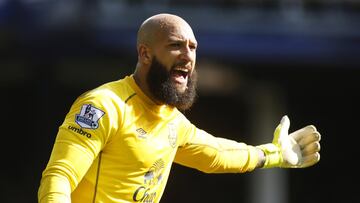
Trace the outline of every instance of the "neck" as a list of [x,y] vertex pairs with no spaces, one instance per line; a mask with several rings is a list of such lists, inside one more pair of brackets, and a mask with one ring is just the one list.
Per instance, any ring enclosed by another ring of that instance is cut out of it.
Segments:
[[135,82],[147,97],[148,97],[154,102],[159,105],[163,104],[156,99],[154,97],[151,93],[151,92],[148,86],[146,81],[147,73],[144,72],[146,71],[142,71],[146,68],[139,67],[141,66],[138,64],[134,73],[134,78]]

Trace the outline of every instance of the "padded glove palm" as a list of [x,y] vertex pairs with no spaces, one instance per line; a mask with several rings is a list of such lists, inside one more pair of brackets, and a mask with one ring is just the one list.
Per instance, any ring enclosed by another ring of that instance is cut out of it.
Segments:
[[263,168],[279,167],[284,168],[303,168],[311,166],[317,163],[320,159],[320,142],[319,142],[321,138],[320,134],[313,125],[309,125],[294,132],[289,135],[288,132],[290,125],[290,121],[288,117],[284,116],[279,124],[275,130],[274,134],[273,143],[257,146],[263,150],[266,156],[265,161]]

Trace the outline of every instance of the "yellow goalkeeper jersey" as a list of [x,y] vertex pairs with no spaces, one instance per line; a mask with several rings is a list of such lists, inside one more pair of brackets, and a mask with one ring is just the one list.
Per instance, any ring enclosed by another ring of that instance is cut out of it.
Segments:
[[222,138],[215,137],[196,127],[180,112],[175,108],[165,105],[157,105],[142,92],[131,75],[119,80],[105,84],[80,96],[73,104],[58,132],[48,164],[43,172],[38,194],[38,202],[61,202],[88,203],[93,202],[118,203],[141,202],[151,203],[159,202],[164,190],[171,168],[172,163],[174,162],[209,173],[223,173],[227,172],[236,173],[254,170],[258,160],[257,150],[252,146]]

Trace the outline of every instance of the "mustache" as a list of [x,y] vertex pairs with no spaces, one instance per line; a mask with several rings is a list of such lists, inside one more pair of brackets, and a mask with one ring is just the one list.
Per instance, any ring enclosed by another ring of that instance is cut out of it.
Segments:
[[186,67],[186,68],[192,65],[188,63],[190,62],[182,61],[184,62],[179,62],[174,64],[171,68],[172,71],[175,67],[181,66],[182,67]]

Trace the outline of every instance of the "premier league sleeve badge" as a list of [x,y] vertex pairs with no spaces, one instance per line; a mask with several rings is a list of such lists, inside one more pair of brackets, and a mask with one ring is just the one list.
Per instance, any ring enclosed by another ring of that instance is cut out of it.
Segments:
[[105,112],[95,107],[90,104],[84,104],[81,109],[80,114],[76,114],[75,119],[75,121],[80,127],[88,129],[97,129],[99,125],[98,121],[105,113]]

